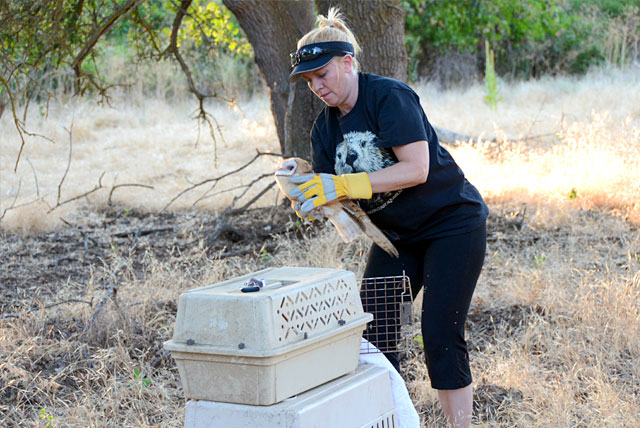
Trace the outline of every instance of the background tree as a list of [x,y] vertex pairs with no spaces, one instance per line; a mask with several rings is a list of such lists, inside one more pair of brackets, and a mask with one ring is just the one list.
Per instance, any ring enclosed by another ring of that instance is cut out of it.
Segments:
[[[224,4],[233,12],[254,48],[255,61],[262,72],[271,94],[271,105],[283,153],[288,156],[310,157],[309,133],[314,120],[323,105],[306,87],[302,80],[289,84],[288,77],[291,67],[287,55],[296,48],[297,40],[314,27],[317,7],[318,13],[326,15],[332,2],[319,0],[315,3],[309,0],[292,2],[249,0],[224,0]],[[360,60],[363,70],[377,73],[406,80],[406,51],[404,47],[404,13],[398,0],[375,0],[369,1],[350,0],[332,3],[338,6],[347,18],[363,50]]]
[[[199,100],[198,119],[207,124],[215,141],[216,121],[205,109],[206,101],[212,98],[232,102],[219,83],[204,72],[221,50],[230,53],[236,62],[246,62],[251,48],[237,26],[243,29],[253,48],[255,62],[269,90],[273,115],[283,154],[309,157],[308,130],[322,104],[300,83],[291,85],[287,79],[290,68],[288,57],[299,37],[313,27],[316,13],[326,13],[332,2],[328,0],[275,1],[271,0],[14,0],[0,2],[0,114],[10,112],[24,145],[27,114],[32,99],[46,104],[57,87],[78,94],[93,94],[108,102],[111,87],[129,82],[109,82],[98,67],[104,46],[117,46],[126,50],[127,61],[170,60],[180,65],[189,90]],[[428,78],[449,86],[476,81],[484,71],[484,41],[489,41],[494,51],[497,77],[536,77],[546,73],[570,72],[583,73],[593,64],[604,61],[623,67],[640,61],[640,0],[553,0],[448,2],[439,0],[344,0],[333,2],[342,10],[363,47],[362,70],[402,79]],[[412,64],[407,72],[406,44]]]
[[[28,134],[25,123],[31,99],[48,100],[51,96],[44,82],[62,68],[71,69],[76,76],[71,89],[77,94],[96,93],[108,101],[109,91],[113,84],[102,79],[95,60],[101,41],[114,34],[125,34],[135,51],[135,57],[157,60],[170,59],[178,63],[186,79],[189,91],[197,98],[199,105],[198,118],[208,123],[214,140],[215,119],[205,111],[205,101],[211,97],[229,101],[217,86],[197,81],[193,68],[184,54],[185,33],[199,32],[199,40],[219,47],[211,29],[217,25],[229,31],[231,25],[218,17],[224,14],[216,3],[202,0],[115,0],[79,1],[61,0],[43,2],[32,0],[18,0],[0,3],[0,111],[9,105],[24,147],[24,134]],[[313,121],[323,104],[301,83],[291,84],[287,81],[290,68],[288,53],[295,49],[297,40],[314,26],[317,8],[326,13],[330,3],[323,1],[317,4],[310,0],[290,1],[224,0],[225,4],[235,16],[253,47],[255,61],[263,75],[270,92],[272,110],[282,151],[286,155],[310,157],[309,132]],[[374,0],[366,2],[350,0],[338,3],[349,19],[364,48],[361,60],[364,70],[398,77],[404,80],[406,76],[406,54],[403,41],[404,15],[399,0]],[[21,118],[17,110],[21,105],[25,109]]]

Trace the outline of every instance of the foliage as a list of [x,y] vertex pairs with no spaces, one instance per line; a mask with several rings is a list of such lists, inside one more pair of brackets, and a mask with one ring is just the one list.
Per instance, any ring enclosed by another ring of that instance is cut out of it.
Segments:
[[[496,70],[498,74],[514,77],[537,77],[545,73],[555,73],[564,71],[583,72],[592,64],[602,61],[602,48],[595,46],[591,39],[596,24],[606,21],[600,14],[596,20],[585,19],[586,9],[577,0],[570,2],[563,0],[530,0],[515,2],[508,0],[491,0],[464,2],[451,2],[443,0],[404,0],[404,6],[407,13],[406,27],[408,52],[425,65],[432,64],[443,54],[452,51],[474,53],[478,59],[482,57],[485,40],[490,42],[496,53]],[[592,3],[622,4],[622,0],[591,0]],[[618,10],[612,6],[606,6],[613,10]]]
[[[197,47],[201,47],[207,43],[217,48],[241,55],[247,56],[252,53],[251,46],[241,32],[231,13],[223,6],[215,2],[208,2],[200,0],[193,5],[193,13],[185,19],[185,29],[181,34],[181,41],[192,40]],[[163,31],[168,32],[168,28]]]
[[152,386],[151,385],[151,380],[147,377],[142,376],[142,372],[139,368],[135,368],[134,371],[134,380],[135,380],[139,382],[146,387]]
[[48,428],[52,428],[53,426],[54,416],[48,412],[46,408],[41,408],[40,411],[40,419],[43,419],[46,423],[45,427]]
[[497,103],[503,98],[499,95],[500,91],[497,83],[497,79],[494,67],[495,60],[493,51],[490,47],[490,42],[485,41],[485,98],[491,109],[495,111],[497,108]]
[[635,61],[640,60],[640,5],[628,5],[623,8],[621,13],[610,21],[611,23],[604,32],[605,36],[603,43],[604,47],[604,54],[609,63],[623,68],[631,61]]
[[626,8],[633,7],[640,7],[640,0],[571,0],[571,4],[574,9],[594,7],[598,9],[598,10],[612,18],[617,17],[623,14]]
[[[170,40],[173,20],[179,9],[178,2],[171,0],[88,1],[77,2],[68,0],[45,2],[30,0],[19,0],[0,4],[0,66],[3,88],[24,100],[32,96],[47,96],[47,83],[59,84],[54,74],[61,69],[74,69],[77,80],[67,84],[67,90],[78,92],[97,89],[102,95],[109,83],[102,78],[96,59],[108,48],[115,48],[125,54],[130,62],[149,58],[157,60],[168,56],[167,46]],[[224,51],[243,56],[251,56],[251,48],[229,11],[217,2],[206,0],[194,0],[190,7],[178,35],[178,44],[207,53]],[[199,55],[199,59],[206,59],[207,55]],[[91,44],[92,37],[97,37],[97,41]]]
[[[188,60],[207,63],[216,58],[220,52],[227,52],[241,58],[248,58],[251,53],[250,46],[229,11],[217,1],[203,0],[100,0],[84,1],[60,0],[43,2],[34,0],[17,0],[0,4],[0,111],[9,105],[24,148],[24,134],[29,134],[24,125],[30,100],[47,101],[52,97],[52,91],[61,88],[66,92],[75,94],[96,93],[108,101],[109,89],[115,85],[128,85],[131,81],[112,82],[102,74],[101,57],[107,52],[118,52],[126,57],[127,63],[148,60],[173,60],[179,63],[188,83],[190,92],[194,93],[200,101],[209,97],[228,98],[219,86],[214,87],[198,86],[188,64]],[[209,120],[200,102],[200,119]],[[19,105],[24,108],[21,121],[17,110]],[[186,61],[180,49],[184,46],[187,51]]]

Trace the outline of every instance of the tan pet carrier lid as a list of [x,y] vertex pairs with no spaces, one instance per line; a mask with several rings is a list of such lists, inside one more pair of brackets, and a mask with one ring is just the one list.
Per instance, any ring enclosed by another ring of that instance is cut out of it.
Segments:
[[173,340],[167,343],[167,349],[227,355],[264,356],[287,352],[297,345],[304,346],[367,323],[373,317],[363,311],[354,273],[340,269],[282,267],[267,269],[188,291],[180,296],[179,304]]

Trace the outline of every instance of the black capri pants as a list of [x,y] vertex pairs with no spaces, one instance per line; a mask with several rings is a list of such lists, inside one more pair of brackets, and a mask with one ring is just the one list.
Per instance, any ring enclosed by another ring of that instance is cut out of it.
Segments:
[[[427,367],[432,388],[448,390],[466,387],[472,382],[467,348],[464,334],[465,322],[474,290],[483,265],[486,248],[486,224],[479,228],[467,233],[408,244],[395,244],[400,258],[391,257],[374,244],[370,250],[364,274],[365,278],[402,275],[403,271],[410,278],[413,297],[424,286],[421,320],[421,326]],[[398,322],[389,331],[389,325],[378,325],[375,318],[367,328],[363,336],[375,345],[380,341],[388,342],[390,334],[393,342],[399,339]],[[364,284],[361,291],[365,312],[381,313],[390,307],[367,298],[368,293],[385,293],[381,290],[367,290]],[[384,353],[391,362],[399,371],[398,353]],[[382,319],[399,319],[399,313],[387,314]]]

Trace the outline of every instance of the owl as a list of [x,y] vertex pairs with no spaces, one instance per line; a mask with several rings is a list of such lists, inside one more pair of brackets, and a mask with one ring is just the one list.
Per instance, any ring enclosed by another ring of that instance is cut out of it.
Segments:
[[[398,257],[398,253],[395,247],[378,227],[373,224],[365,212],[353,201],[348,199],[331,202],[316,208],[311,212],[314,217],[326,218],[334,225],[344,242],[350,242],[362,233],[368,236],[377,245],[393,257]],[[291,191],[299,185],[290,182],[290,178],[294,176],[313,173],[310,163],[300,158],[289,158],[284,161],[275,173],[275,179],[283,194],[294,203],[297,202],[290,195]]]

